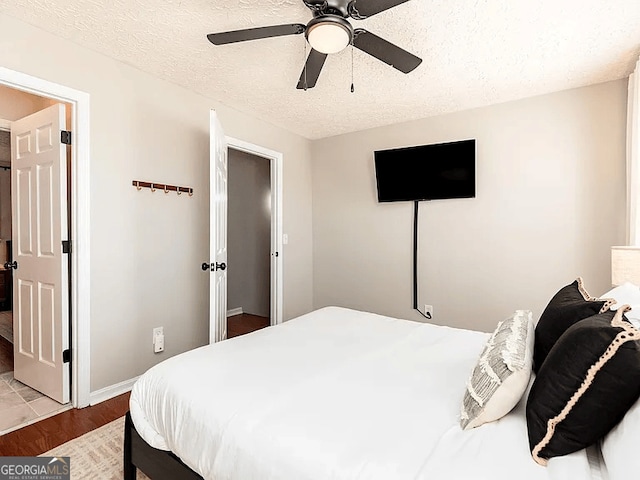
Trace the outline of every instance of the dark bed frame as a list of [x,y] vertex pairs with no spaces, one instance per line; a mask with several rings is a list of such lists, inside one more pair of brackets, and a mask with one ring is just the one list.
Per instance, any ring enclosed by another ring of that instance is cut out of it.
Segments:
[[179,459],[173,452],[156,449],[147,444],[143,438],[139,435],[134,426],[128,411],[125,418],[124,439],[124,480],[136,480],[137,470],[138,468],[153,480],[203,480],[203,478],[192,470]]

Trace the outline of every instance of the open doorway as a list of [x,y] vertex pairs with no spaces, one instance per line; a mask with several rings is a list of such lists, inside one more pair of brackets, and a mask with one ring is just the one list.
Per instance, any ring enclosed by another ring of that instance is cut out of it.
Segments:
[[247,153],[269,161],[270,195],[260,203],[269,205],[271,221],[269,231],[270,240],[269,263],[269,325],[280,325],[283,320],[283,260],[282,249],[287,239],[282,230],[282,198],[283,154],[245,141],[226,136],[215,111],[210,110],[210,216],[209,257],[207,262],[202,263],[203,270],[210,272],[209,293],[210,308],[209,313],[209,337],[210,343],[218,342],[227,339],[228,314],[233,312],[228,306],[227,283],[228,273],[236,267],[228,263],[228,163],[230,150]]
[[70,358],[71,366],[71,398],[73,407],[80,408],[88,406],[92,400],[90,385],[91,344],[90,337],[91,302],[90,292],[91,276],[90,213],[91,209],[90,180],[91,159],[89,154],[90,150],[90,97],[88,93],[37,77],[0,66],[0,85],[25,93],[31,93],[54,102],[60,102],[70,106],[71,130],[73,138],[70,148],[71,167],[68,171],[71,196],[69,200],[70,238],[71,288],[70,286],[71,342]]
[[257,155],[230,148],[228,148],[228,263],[234,267],[229,269],[227,283],[227,337],[230,338],[251,332],[270,325],[271,297],[271,227],[272,223],[271,208],[271,160]]
[[10,240],[11,236],[11,208],[10,169],[11,165],[10,154],[10,140],[9,123],[5,121],[0,126],[0,375],[13,370],[13,337],[12,314],[12,279],[11,270],[4,269],[4,264],[10,260],[11,246]]
[[[12,147],[17,147],[12,139],[11,124],[18,125],[20,121],[55,105],[59,113],[61,128],[67,130],[71,122],[72,109],[70,104],[64,104],[52,99],[0,85],[0,147],[0,322],[0,408],[0,433],[5,433],[69,408],[68,402],[58,403],[30,385],[21,382],[15,378],[16,343],[17,335],[15,329],[15,275],[11,264],[15,264],[15,246],[12,241],[16,229],[15,214],[12,207],[16,201],[16,190],[12,188],[12,173],[15,169],[12,160]],[[46,141],[44,128],[39,128],[38,149],[44,150]],[[63,171],[67,171],[71,163],[71,153],[69,149],[62,157],[64,165]],[[64,210],[64,224],[67,225],[69,204],[68,198],[60,205]],[[39,167],[39,181],[45,181],[47,168]],[[37,255],[46,255],[46,248],[40,242]],[[39,295],[43,294],[50,285],[40,283]],[[66,300],[69,296],[69,291],[67,286],[62,293]],[[68,185],[68,178],[65,174],[64,183]],[[29,281],[23,284],[27,289]],[[67,381],[66,389],[71,388]],[[65,231],[64,238],[69,238]],[[40,322],[43,329],[47,327]]]

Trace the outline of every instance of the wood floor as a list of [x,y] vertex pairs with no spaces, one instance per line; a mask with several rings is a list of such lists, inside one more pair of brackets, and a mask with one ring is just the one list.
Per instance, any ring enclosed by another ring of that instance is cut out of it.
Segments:
[[[0,436],[0,456],[33,456],[38,455],[110,422],[122,416],[128,411],[130,393],[127,393],[93,406],[82,409],[72,409],[10,433]],[[227,318],[228,338],[245,334],[269,326],[269,318],[248,314],[242,314]],[[0,373],[13,370],[12,344],[0,337]]]
[[70,440],[102,426],[124,415],[129,410],[129,392],[91,407],[69,410],[31,425],[7,434],[0,437],[0,456],[34,456],[39,455]]
[[266,317],[263,317],[251,314],[245,313],[233,316],[227,318],[227,338],[231,338],[258,330],[266,327],[270,325],[270,319]]

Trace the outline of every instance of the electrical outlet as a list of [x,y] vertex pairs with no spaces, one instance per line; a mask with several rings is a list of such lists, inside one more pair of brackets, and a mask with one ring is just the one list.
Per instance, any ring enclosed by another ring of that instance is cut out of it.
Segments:
[[164,351],[164,338],[163,327],[158,327],[153,329],[153,337],[152,342],[154,350],[154,353],[158,353]]
[[153,329],[152,340],[154,343],[157,336],[164,336],[163,327],[158,327]]
[[159,353],[163,351],[164,351],[164,335],[159,335],[155,337],[154,346],[154,353]]
[[432,319],[433,317],[433,306],[431,305],[425,304],[424,307],[424,312],[425,316],[429,319]]

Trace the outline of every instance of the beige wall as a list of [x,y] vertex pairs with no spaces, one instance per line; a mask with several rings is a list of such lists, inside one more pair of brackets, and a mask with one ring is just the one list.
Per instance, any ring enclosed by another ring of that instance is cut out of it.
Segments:
[[[208,336],[208,296],[209,274],[202,272],[199,265],[208,259],[209,108],[215,108],[228,135],[283,153],[283,228],[291,240],[284,251],[284,315],[286,319],[308,311],[312,308],[311,188],[310,144],[308,140],[233,110],[215,102],[7,16],[0,14],[0,65],[89,93],[91,98],[91,387],[94,391],[134,377],[164,358],[206,343]],[[133,179],[162,182],[194,187],[193,198],[144,190],[139,192],[130,184]],[[154,326],[164,326],[166,351],[158,356],[152,353],[151,332]]]
[[424,202],[420,206],[419,304],[433,304],[436,323],[488,331],[515,309],[532,309],[536,318],[557,289],[581,275],[594,296],[610,288],[610,246],[624,242],[626,79],[608,83],[316,141],[313,152],[314,306],[341,305],[409,319],[423,320],[412,308],[412,202],[377,204],[373,157],[374,150],[473,138],[477,139],[477,198]]
[[228,243],[227,306],[229,310],[239,308],[244,312],[265,317],[270,317],[270,275],[271,253],[271,214],[269,201],[271,193],[270,160],[229,148],[228,165]]
[[55,103],[53,100],[41,97],[0,85],[0,119],[14,121],[41,110]]

